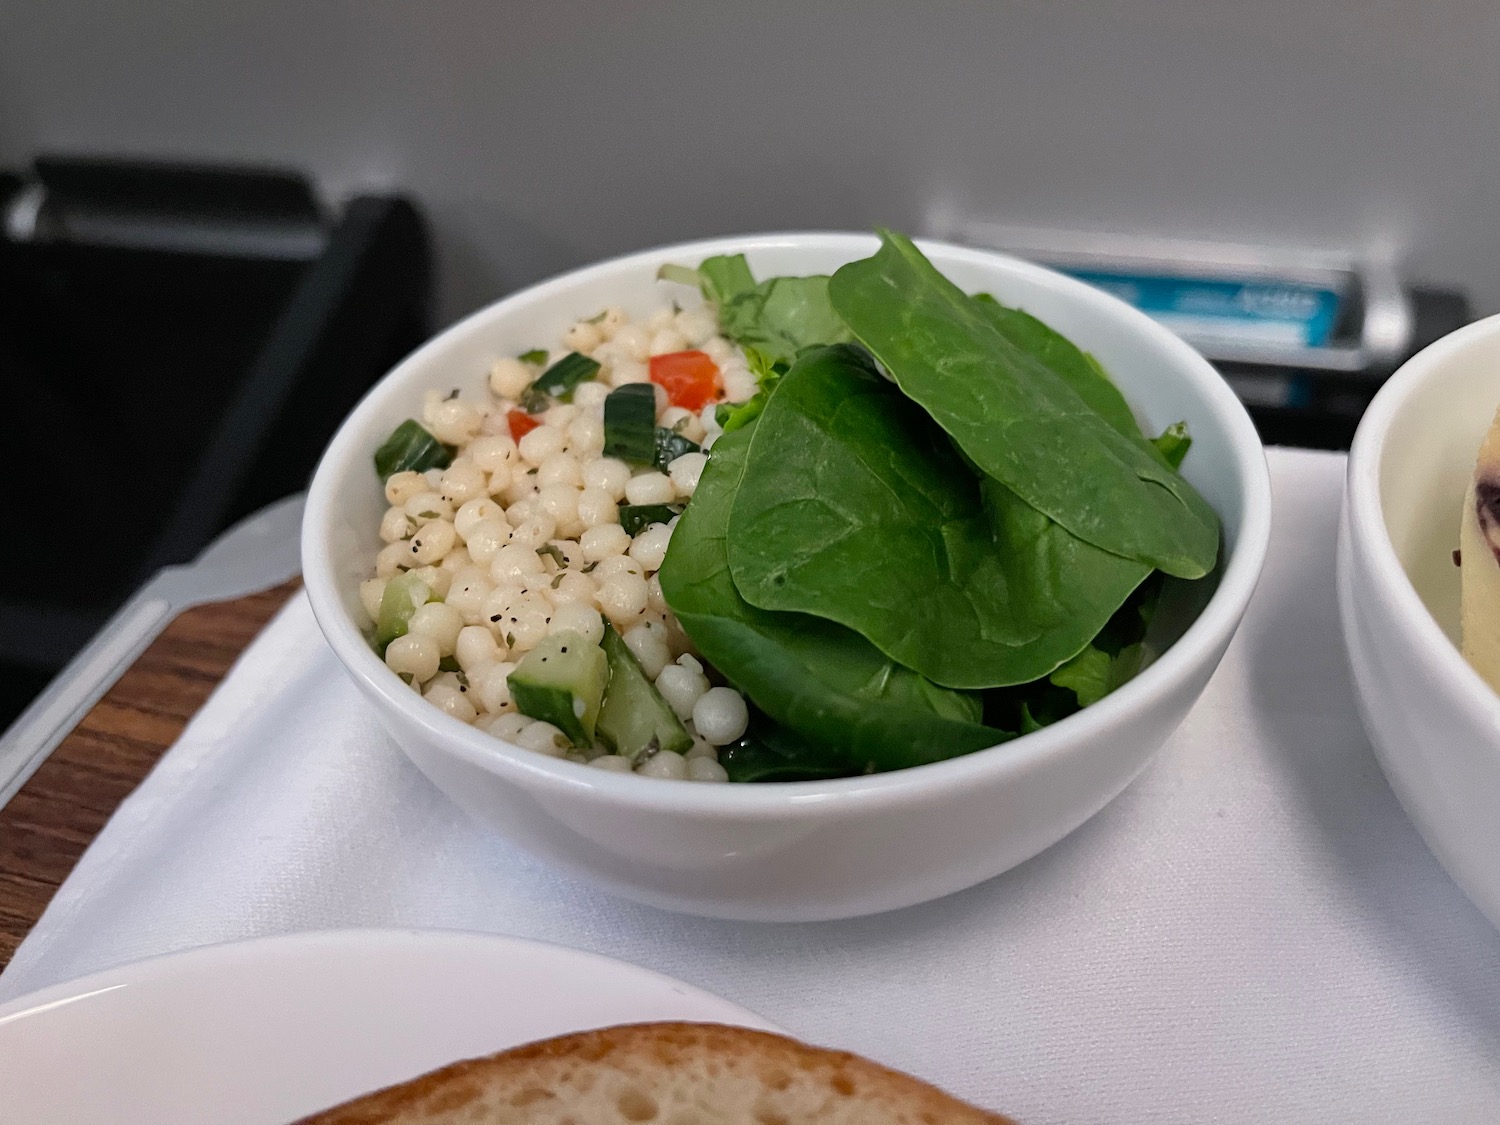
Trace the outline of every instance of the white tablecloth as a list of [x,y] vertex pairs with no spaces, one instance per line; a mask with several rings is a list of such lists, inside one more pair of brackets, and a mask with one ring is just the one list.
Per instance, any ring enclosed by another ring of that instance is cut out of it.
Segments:
[[322,643],[305,600],[297,597],[254,644],[174,748],[101,833],[0,980],[0,1000],[97,969],[170,950],[285,931],[353,926],[449,927],[503,932],[562,943],[644,964],[727,996],[813,1041],[845,1047],[916,1073],[1028,1123],[1500,1122],[1500,939],[1433,861],[1385,784],[1356,719],[1340,644],[1333,594],[1333,544],[1344,460],[1339,456],[1272,450],[1276,521],[1267,569],[1243,627],[1200,703],[1142,778],[1093,821],[1036,859],[985,885],[929,905],[851,922],[784,926],[701,921],[623,902],[551,871],[467,823],[383,737]]

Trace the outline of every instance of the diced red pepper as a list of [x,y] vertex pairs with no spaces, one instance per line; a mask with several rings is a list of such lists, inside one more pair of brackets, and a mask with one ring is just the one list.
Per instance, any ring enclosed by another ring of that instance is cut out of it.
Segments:
[[673,405],[696,412],[717,399],[719,391],[719,368],[707,354],[698,349],[650,357],[649,379],[666,390],[669,400]]
[[540,420],[519,409],[511,409],[507,414],[507,420],[513,440],[519,442],[524,435],[542,424]]

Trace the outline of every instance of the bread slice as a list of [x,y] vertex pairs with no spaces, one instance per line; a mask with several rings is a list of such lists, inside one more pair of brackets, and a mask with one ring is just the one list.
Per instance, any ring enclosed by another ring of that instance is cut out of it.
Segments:
[[658,1023],[622,1026],[568,1035],[453,1065],[305,1119],[300,1125],[873,1125],[1015,1125],[1006,1118],[962,1103],[921,1081],[844,1052],[814,1048],[780,1035],[712,1024]]

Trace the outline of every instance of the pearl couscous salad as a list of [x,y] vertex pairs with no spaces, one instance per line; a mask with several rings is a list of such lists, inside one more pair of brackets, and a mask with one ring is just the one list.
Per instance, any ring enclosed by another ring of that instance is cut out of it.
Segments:
[[829,276],[756,279],[739,255],[661,270],[661,308],[637,320],[617,308],[586,310],[553,347],[495,360],[483,395],[429,392],[420,417],[401,424],[373,456],[387,502],[371,576],[359,586],[371,641],[391,671],[446,713],[521,748],[599,769],[703,782],[807,780],[914,766],[992,746],[1067,716],[1130,678],[1146,658],[1145,634],[1164,578],[1199,579],[1216,564],[1219,522],[1177,470],[1190,441],[1181,425],[1148,439],[1100,365],[1036,318],[952,286],[906,238],[883,232],[880,251]]

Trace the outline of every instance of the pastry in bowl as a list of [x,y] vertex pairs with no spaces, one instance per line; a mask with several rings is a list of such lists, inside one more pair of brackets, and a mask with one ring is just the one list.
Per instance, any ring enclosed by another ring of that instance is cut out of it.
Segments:
[[573,1034],[458,1063],[305,1119],[300,1125],[629,1125],[939,1125],[1009,1125],[1008,1118],[967,1105],[919,1080],[848,1053],[812,1047],[781,1035],[713,1024],[655,1023],[622,1026]]

